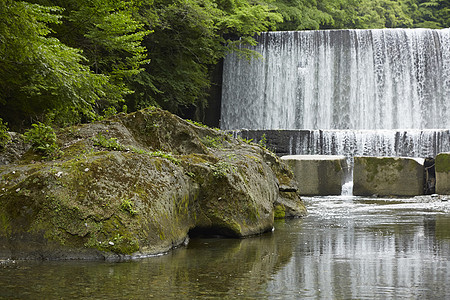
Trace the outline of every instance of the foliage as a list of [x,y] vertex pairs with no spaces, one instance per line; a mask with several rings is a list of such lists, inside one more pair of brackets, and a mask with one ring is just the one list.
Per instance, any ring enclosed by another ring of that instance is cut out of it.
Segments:
[[143,66],[149,62],[146,49],[142,44],[143,38],[152,31],[143,29],[144,24],[134,17],[140,1],[105,1],[77,0],[61,1],[53,0],[52,2],[66,9],[67,20],[59,31],[63,40],[68,44],[81,48],[87,59],[91,70],[96,74],[102,74],[108,76],[110,84],[104,89],[109,98],[96,104],[104,109],[111,105],[115,105],[119,102],[123,101],[123,97],[133,92],[130,82],[143,70]]
[[10,134],[9,136],[8,130],[7,123],[3,123],[3,121],[0,117],[0,149],[1,149],[5,148],[8,143],[11,139]]
[[333,22],[332,16],[318,7],[316,1],[302,0],[279,0],[274,3],[283,17],[283,22],[278,27],[282,30],[295,30],[314,29],[318,29],[325,24],[329,24]]
[[112,138],[108,139],[100,133],[99,133],[93,138],[94,144],[94,146],[100,146],[110,150],[124,151],[128,149],[127,148],[119,143],[116,138]]
[[59,124],[65,125],[82,120],[92,120],[98,112],[123,100],[123,96],[133,92],[125,83],[142,70],[141,65],[147,63],[146,50],[141,44],[142,38],[150,32],[141,30],[144,25],[132,19],[132,11],[126,1],[56,1],[40,1],[42,5],[10,0],[0,1],[0,78],[0,104],[6,113],[1,115],[14,121],[41,118],[44,114],[57,109],[63,117]]
[[94,103],[99,99],[103,86],[109,81],[106,77],[94,74],[87,67],[82,64],[85,60],[80,50],[67,46],[51,35],[52,31],[49,25],[56,25],[61,23],[61,9],[53,6],[43,6],[18,1],[6,0],[0,2],[0,65],[0,104],[3,118],[14,121],[39,116],[52,109],[60,109],[64,107],[73,107],[80,113],[91,116]]
[[258,143],[261,147],[266,148],[267,148],[267,140],[265,132],[261,137],[261,138]]
[[219,136],[216,137],[206,136],[205,137],[201,139],[202,143],[206,146],[212,148],[222,148],[223,146],[223,141],[224,143],[223,137]]
[[102,117],[106,118],[109,118],[117,114],[117,111],[115,107],[113,106],[111,106],[103,110],[104,116]]
[[137,212],[134,208],[134,204],[132,200],[132,199],[123,198],[121,202],[121,209],[126,212],[127,212],[132,216],[136,215],[137,213]]
[[36,124],[32,124],[32,128],[28,130],[24,133],[25,140],[27,143],[31,143],[32,147],[35,151],[39,152],[47,156],[54,156],[58,155],[60,151],[59,147],[56,143],[57,139],[55,132],[53,128],[40,122]]
[[450,28],[450,0],[419,0],[414,4],[416,4],[410,12],[414,19],[414,27],[437,28]]
[[322,1],[325,3],[326,11],[333,17],[333,28],[359,28],[363,29],[374,28],[397,27],[411,27],[413,20],[408,16],[406,11],[409,6],[406,2],[411,0],[403,0],[399,1],[389,0],[352,0],[330,1]]
[[273,29],[277,21],[281,21],[281,17],[266,5],[244,0],[232,1],[186,0],[155,0],[153,4],[143,7],[140,11],[140,15],[146,16],[147,26],[154,32],[144,38],[144,44],[147,48],[150,62],[146,67],[146,71],[136,76],[135,94],[128,97],[128,105],[134,109],[140,108],[155,104],[176,113],[181,111],[187,107],[193,106],[201,108],[206,106],[206,101],[211,84],[210,80],[212,67],[232,49],[239,50],[239,45],[245,43],[255,44],[253,37],[257,32]]
[[284,30],[321,29],[334,29],[354,28],[365,29],[372,28],[415,27],[444,28],[449,27],[450,9],[450,0],[315,0],[311,1],[301,0],[275,0],[274,5],[278,7],[280,12],[283,16],[283,23],[277,27]]
[[37,120],[41,121],[50,116],[56,125],[62,126],[98,119],[101,114],[108,116],[117,111],[132,111],[153,105],[178,113],[188,110],[199,119],[206,106],[212,82],[212,72],[220,60],[232,50],[248,58],[255,53],[240,45],[256,43],[254,38],[259,32],[277,29],[293,30],[347,28],[419,27],[442,28],[450,27],[450,0],[126,0],[122,1],[104,0],[1,0],[0,5],[0,117],[14,129],[22,129]]
[[236,172],[236,167],[226,162],[222,161],[223,162],[219,162],[212,165],[211,166],[213,177],[217,178],[217,179],[221,178],[226,177],[227,174],[231,172]]

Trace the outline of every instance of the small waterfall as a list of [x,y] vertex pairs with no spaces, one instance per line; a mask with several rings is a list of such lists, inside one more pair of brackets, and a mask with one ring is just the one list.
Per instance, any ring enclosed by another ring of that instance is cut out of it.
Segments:
[[389,156],[420,157],[424,158],[433,157],[442,152],[450,152],[450,130],[415,129],[405,130],[252,130],[244,129],[231,131],[235,137],[241,137],[258,143],[264,137],[266,141],[266,146],[280,156],[287,155],[343,155],[347,157],[346,181],[342,188],[342,195],[347,196],[352,195],[353,182],[352,173],[354,156]]
[[353,194],[353,180],[351,179],[347,181],[342,185],[342,191],[341,195],[344,196],[352,196]]
[[415,129],[405,130],[287,130],[251,130],[244,129],[233,131],[236,136],[240,136],[246,139],[251,139],[256,142],[260,141],[263,134],[268,142],[268,147],[280,155],[293,155],[297,154],[304,155],[344,155],[350,158],[357,156],[393,156],[416,157],[435,157],[439,152],[450,152],[450,130]]
[[262,33],[257,39],[258,45],[250,48],[261,54],[262,58],[248,61],[232,54],[225,59],[223,76],[221,129],[355,129],[445,129],[450,127],[450,29],[378,29],[373,30],[342,30]]

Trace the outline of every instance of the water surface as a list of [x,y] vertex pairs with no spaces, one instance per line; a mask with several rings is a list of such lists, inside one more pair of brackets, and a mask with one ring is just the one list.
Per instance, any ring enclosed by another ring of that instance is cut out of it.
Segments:
[[188,245],[161,256],[119,263],[99,262],[17,262],[7,261],[0,262],[0,298],[69,299],[150,299],[312,299],[450,299],[450,203],[431,198],[397,199],[369,199],[341,196],[336,197],[304,198],[309,210],[308,216],[304,218],[277,222],[272,233],[245,239],[192,239]]

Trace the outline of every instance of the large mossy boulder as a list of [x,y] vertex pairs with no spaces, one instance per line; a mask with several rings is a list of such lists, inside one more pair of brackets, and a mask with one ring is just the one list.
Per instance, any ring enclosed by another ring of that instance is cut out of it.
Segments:
[[353,195],[358,196],[370,196],[374,195],[383,196],[415,196],[423,194],[424,180],[424,159],[420,158],[400,157],[374,157],[358,156],[354,158],[353,181]]
[[345,156],[333,155],[287,155],[280,158],[284,161],[291,167],[299,187],[299,194],[307,196],[315,196],[340,195],[342,190],[342,185],[345,178],[346,160]]
[[275,155],[260,146],[235,139],[217,130],[199,126],[159,109],[147,109],[129,115],[122,114],[103,121],[65,129],[58,133],[58,141],[64,154],[56,160],[44,159],[24,144],[17,136],[0,155],[7,158],[0,161],[1,182],[0,187],[0,258],[29,259],[91,259],[136,257],[163,253],[187,241],[190,231],[236,237],[242,237],[261,233],[272,229],[275,217],[302,216],[305,212],[292,173]]
[[435,163],[435,168],[436,188],[436,193],[443,195],[450,195],[450,153],[440,153],[436,156]]

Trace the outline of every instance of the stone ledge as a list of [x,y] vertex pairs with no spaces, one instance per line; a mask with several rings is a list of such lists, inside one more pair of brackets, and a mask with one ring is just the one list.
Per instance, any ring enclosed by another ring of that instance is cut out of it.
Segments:
[[346,157],[337,155],[288,155],[281,157],[281,160],[285,161],[291,168],[298,183],[300,195],[311,196],[340,195],[342,190],[342,185],[344,178],[344,169],[346,165]]
[[353,189],[353,195],[358,196],[369,196],[373,195],[386,196],[414,196],[423,194],[424,176],[424,159],[420,158],[400,157],[378,157],[356,156],[354,160],[353,180],[354,184]]
[[450,195],[450,153],[439,153],[436,157],[435,161],[436,191],[437,194],[446,195]]

